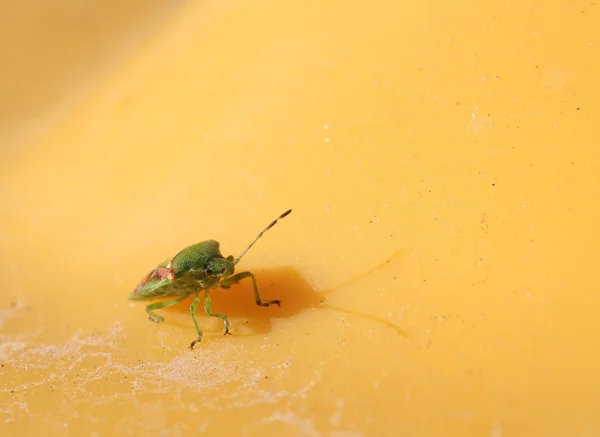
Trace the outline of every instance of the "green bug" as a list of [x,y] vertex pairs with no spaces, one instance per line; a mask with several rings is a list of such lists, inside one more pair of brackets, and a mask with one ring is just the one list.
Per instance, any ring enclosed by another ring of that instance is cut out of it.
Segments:
[[155,310],[172,306],[184,300],[193,294],[194,298],[189,310],[197,332],[197,339],[191,342],[190,349],[202,339],[202,333],[195,316],[195,312],[200,300],[199,293],[204,289],[204,310],[208,316],[221,318],[224,323],[224,335],[230,334],[229,329],[229,322],[225,314],[213,313],[209,291],[218,287],[227,288],[248,277],[252,278],[255,300],[257,305],[265,307],[272,305],[280,305],[280,300],[262,301],[259,295],[257,284],[254,274],[248,271],[234,274],[236,264],[266,231],[273,227],[277,222],[291,213],[291,208],[274,220],[262,231],[257,236],[237,258],[230,256],[226,258],[221,254],[219,241],[211,240],[204,241],[183,249],[171,259],[160,264],[145,277],[128,297],[132,300],[148,300],[166,297],[176,297],[172,300],[148,304],[145,309],[150,320],[158,323],[164,321],[163,317],[154,313]]

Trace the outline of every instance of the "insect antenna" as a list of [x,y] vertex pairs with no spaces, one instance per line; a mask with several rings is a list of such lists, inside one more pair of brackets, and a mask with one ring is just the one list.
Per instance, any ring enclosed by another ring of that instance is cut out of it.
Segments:
[[234,265],[238,263],[239,261],[246,253],[266,231],[273,227],[277,222],[285,217],[291,213],[292,211],[293,210],[289,209],[274,220],[264,229],[260,232],[257,236],[249,245],[238,257],[233,260]]

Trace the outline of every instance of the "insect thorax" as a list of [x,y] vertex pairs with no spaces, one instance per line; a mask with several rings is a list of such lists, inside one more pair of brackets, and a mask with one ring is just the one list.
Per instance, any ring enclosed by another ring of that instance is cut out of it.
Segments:
[[176,277],[191,270],[205,270],[211,258],[224,258],[220,251],[220,244],[215,240],[207,240],[188,247],[180,251],[171,261],[171,268]]

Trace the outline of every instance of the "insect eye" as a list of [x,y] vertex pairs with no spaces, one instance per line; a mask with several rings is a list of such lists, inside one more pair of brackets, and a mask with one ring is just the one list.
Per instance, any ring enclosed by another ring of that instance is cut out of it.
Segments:
[[208,266],[205,270],[205,273],[210,276],[211,274],[212,276],[213,272],[211,268],[209,267]]

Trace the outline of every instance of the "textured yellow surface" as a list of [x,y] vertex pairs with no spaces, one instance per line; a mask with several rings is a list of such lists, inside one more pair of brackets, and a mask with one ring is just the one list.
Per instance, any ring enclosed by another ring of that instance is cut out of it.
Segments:
[[[0,185],[0,430],[3,435],[111,435],[378,436],[600,436],[600,395],[598,321],[600,121],[600,15],[597,4],[582,2],[321,2],[260,1],[175,3],[105,2],[103,7],[62,0],[52,8],[31,1],[1,14]],[[288,207],[295,211],[270,231],[242,260],[238,268],[255,271],[265,299],[281,298],[282,308],[256,308],[249,283],[213,293],[213,309],[230,315],[233,336],[222,337],[220,321],[199,316],[206,338],[193,352],[185,349],[196,335],[185,304],[163,312],[165,324],[149,323],[143,305],[125,299],[148,269],[187,245],[212,237],[220,241],[225,255],[238,255],[261,228]]]

